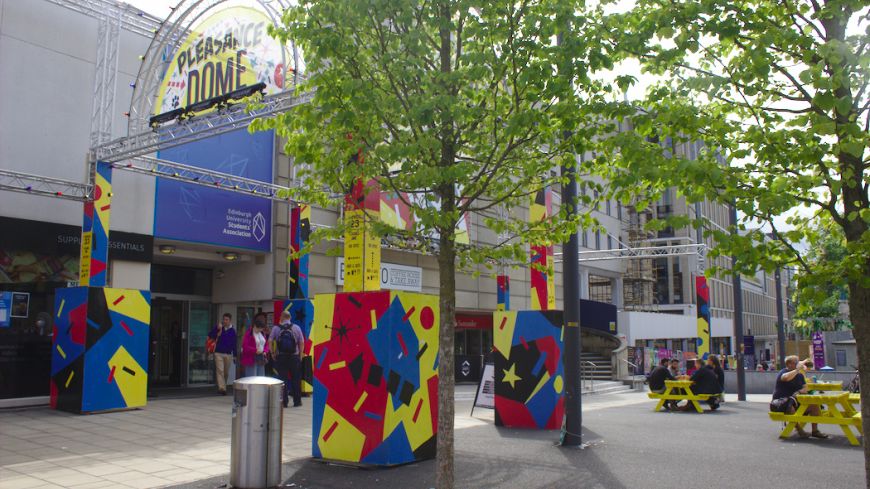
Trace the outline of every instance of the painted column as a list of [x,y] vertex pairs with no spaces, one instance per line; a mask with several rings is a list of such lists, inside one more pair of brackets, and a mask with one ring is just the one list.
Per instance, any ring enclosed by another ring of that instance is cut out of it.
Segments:
[[695,277],[696,286],[697,308],[697,355],[705,360],[710,354],[710,346],[711,338],[709,293],[709,289],[705,275]]
[[[530,246],[531,264],[530,270],[531,310],[548,310],[555,309],[555,289],[554,278],[551,271],[554,263],[553,252],[553,247],[551,243],[543,243]],[[530,222],[532,223],[544,221],[552,216],[552,191],[549,187],[536,193],[530,204]]]
[[105,287],[107,283],[108,245],[112,188],[112,167],[110,163],[96,162],[93,199],[84,204],[79,271],[79,286]]
[[[307,205],[302,204],[290,210],[290,253],[298,253],[308,242],[311,229],[310,217],[312,209]],[[288,297],[292,299],[308,299],[308,278],[309,254],[294,257],[290,262]]]
[[496,310],[501,311],[506,311],[510,310],[510,283],[508,275],[497,275],[497,305]]
[[367,184],[363,184],[362,180],[358,180],[345,200],[345,222],[347,227],[345,231],[344,256],[344,266],[345,292],[373,291],[380,290],[380,265],[381,259],[380,238],[372,232],[371,223],[379,219],[380,208],[379,189],[377,183],[372,179]]

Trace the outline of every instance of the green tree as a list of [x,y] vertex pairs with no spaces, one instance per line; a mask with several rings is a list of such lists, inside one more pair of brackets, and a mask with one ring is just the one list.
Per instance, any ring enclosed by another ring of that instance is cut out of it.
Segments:
[[[828,216],[819,216],[810,228],[804,260],[815,273],[809,274],[802,269],[796,274],[796,287],[793,299],[797,307],[795,318],[795,326],[808,332],[842,326],[851,327],[851,323],[840,320],[840,300],[848,297],[848,291],[846,277],[837,274],[837,266],[846,258],[847,252],[843,230],[834,223]],[[822,276],[830,277],[831,281],[818,281]],[[831,268],[829,272],[820,272],[826,268]]]
[[[630,117],[637,131],[610,139],[601,150],[612,158],[606,170],[617,187],[625,190],[639,184],[651,190],[676,185],[692,202],[706,198],[735,205],[741,213],[740,233],[713,232],[719,244],[714,254],[736,255],[738,270],[751,273],[756,265],[771,270],[776,266],[795,265],[817,283],[847,281],[850,313],[858,348],[863,417],[870,416],[870,229],[868,154],[870,119],[868,84],[870,80],[870,8],[867,0],[778,0],[734,1],[690,0],[637,0],[631,10],[615,13],[613,1],[599,7],[589,35],[603,35],[615,62],[638,59],[646,77],[656,80],[637,110],[626,108],[611,110],[613,117]],[[813,215],[823,216],[842,230],[847,250],[841,261],[812,268],[801,254],[797,244],[811,240]],[[695,160],[674,157],[642,138],[649,136],[705,142],[708,149]],[[865,470],[870,488],[870,444],[865,443]],[[870,424],[864,424],[864,438],[870,436]]]
[[[282,27],[272,34],[297,42],[305,53],[309,79],[302,90],[317,90],[311,103],[257,124],[255,128],[273,127],[287,140],[286,152],[309,167],[304,176],[312,192],[300,192],[299,199],[326,206],[338,204],[323,197],[322,188],[341,193],[356,179],[377,179],[383,189],[418,197],[405,199],[416,216],[418,225],[411,235],[437,236],[434,251],[440,267],[439,398],[437,445],[437,487],[453,488],[454,348],[456,269],[501,259],[528,262],[527,242],[564,242],[579,219],[567,220],[564,212],[548,221],[531,226],[524,217],[530,196],[540,188],[561,183],[557,167],[576,165],[575,153],[592,135],[593,128],[582,131],[584,114],[579,108],[581,98],[598,96],[607,89],[585,77],[602,61],[583,57],[585,40],[568,36],[558,47],[555,41],[561,27],[578,23],[579,2],[564,0],[493,1],[475,2],[438,0],[308,0],[286,11]],[[480,216],[493,235],[509,235],[512,239],[490,245],[457,246],[454,230],[465,212]],[[363,159],[347,165],[349,156],[361,150]]]

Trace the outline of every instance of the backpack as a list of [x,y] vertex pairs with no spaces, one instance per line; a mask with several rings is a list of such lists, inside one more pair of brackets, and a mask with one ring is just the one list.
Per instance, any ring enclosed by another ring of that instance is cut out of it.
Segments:
[[292,331],[292,325],[285,325],[287,326],[282,326],[276,342],[277,349],[279,354],[286,354],[291,355],[296,354],[296,341]]

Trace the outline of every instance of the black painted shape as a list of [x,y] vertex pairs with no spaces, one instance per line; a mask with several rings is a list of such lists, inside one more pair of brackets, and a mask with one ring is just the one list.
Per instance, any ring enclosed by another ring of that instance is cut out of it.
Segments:
[[411,401],[413,394],[416,389],[415,389],[414,385],[407,381],[405,381],[402,386],[401,392],[399,395],[399,399],[406,405],[410,406]]
[[422,444],[415,450],[413,452],[415,460],[422,460],[435,458],[436,454],[437,440],[437,436],[433,434],[431,437]]
[[398,390],[400,381],[400,377],[395,371],[390,371],[387,384],[387,389],[390,393],[395,395]]
[[373,386],[377,387],[380,385],[383,374],[383,369],[380,365],[376,364],[371,364],[369,368],[368,379],[368,383]]
[[419,360],[427,349],[428,349],[428,343],[423,343],[421,347],[420,346],[419,351],[416,356],[416,359]]
[[359,381],[362,376],[363,367],[364,365],[362,356],[361,352],[355,359],[351,361],[348,367],[355,384]]

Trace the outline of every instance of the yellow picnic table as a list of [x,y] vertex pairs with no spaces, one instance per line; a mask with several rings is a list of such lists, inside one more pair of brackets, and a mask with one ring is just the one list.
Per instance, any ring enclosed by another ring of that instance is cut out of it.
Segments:
[[[840,392],[838,393],[826,394],[796,395],[799,406],[794,414],[772,412],[768,414],[772,420],[786,422],[786,426],[780,434],[780,438],[788,438],[797,427],[803,428],[806,423],[830,424],[839,426],[851,444],[857,446],[859,442],[852,430],[853,426],[861,435],[862,425],[860,414],[852,406],[848,392]],[[822,413],[818,416],[807,415],[806,410],[813,405],[819,406]]]
[[[665,380],[665,391],[661,394],[650,392],[647,397],[654,399],[658,399],[659,401],[653,411],[659,411],[663,406],[666,401],[671,400],[675,401],[686,400],[692,404],[698,413],[702,413],[703,410],[697,401],[705,401],[717,394],[694,394],[691,389],[693,382],[690,380]],[[676,389],[682,390],[682,393],[672,392]]]
[[810,391],[842,391],[842,381],[836,381],[832,382],[807,382],[807,389]]

